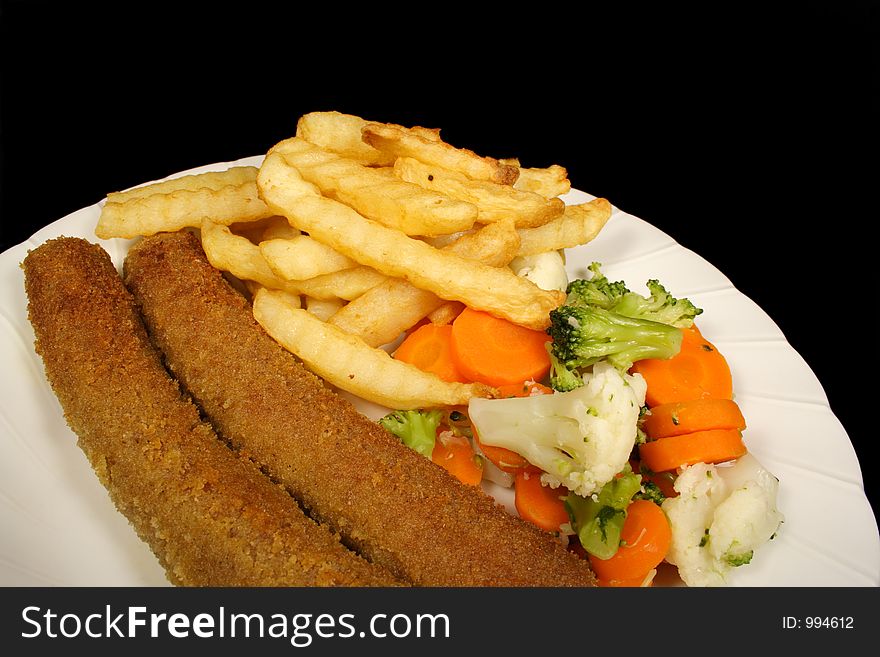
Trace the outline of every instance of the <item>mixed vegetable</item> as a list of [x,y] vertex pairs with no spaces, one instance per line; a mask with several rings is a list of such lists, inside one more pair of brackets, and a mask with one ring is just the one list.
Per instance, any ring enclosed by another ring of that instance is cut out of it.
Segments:
[[568,543],[569,548],[589,560],[602,586],[650,586],[662,561],[676,566],[682,581],[691,586],[722,585],[729,570],[750,563],[756,549],[773,537],[784,519],[776,507],[778,481],[747,450],[741,435],[747,424],[733,396],[732,377],[726,360],[693,323],[702,310],[688,300],[674,298],[658,280],[647,281],[648,297],[632,291],[621,281],[609,281],[594,262],[585,278],[568,282],[555,258],[534,258],[517,264],[517,273],[543,285],[567,291],[566,302],[550,313],[551,325],[545,332],[526,328],[467,307],[448,325],[425,322],[408,334],[393,355],[447,381],[486,383],[498,389],[501,399],[472,398],[467,408],[394,411],[379,421],[406,444],[473,486],[488,480],[514,489],[517,514]]

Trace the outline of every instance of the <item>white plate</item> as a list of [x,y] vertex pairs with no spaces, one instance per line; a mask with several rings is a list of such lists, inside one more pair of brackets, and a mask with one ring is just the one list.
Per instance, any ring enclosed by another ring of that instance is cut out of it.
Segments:
[[[846,432],[831,411],[820,383],[771,319],[711,264],[641,219],[617,210],[596,240],[567,254],[570,277],[579,276],[591,261],[602,262],[604,272],[636,289],[650,278],[659,278],[675,295],[688,297],[705,310],[698,320],[703,334],[719,347],[731,365],[737,399],[749,424],[744,436],[750,451],[780,479],[779,505],[787,520],[774,540],[758,551],[752,563],[733,572],[729,583],[741,586],[880,586],[880,541],[875,517],[864,493],[859,464]],[[78,236],[103,245],[119,268],[131,241],[95,239],[94,228],[100,213],[100,202],[60,219],[0,256],[0,360],[4,367],[0,400],[0,586],[125,586],[168,585],[162,568],[111,503],[63,419],[61,408],[45,379],[40,358],[34,352],[20,265],[28,250],[58,235]],[[224,169],[234,165],[259,165],[262,156],[226,163],[218,163],[174,175]],[[574,190],[567,199],[578,202],[592,197]]]

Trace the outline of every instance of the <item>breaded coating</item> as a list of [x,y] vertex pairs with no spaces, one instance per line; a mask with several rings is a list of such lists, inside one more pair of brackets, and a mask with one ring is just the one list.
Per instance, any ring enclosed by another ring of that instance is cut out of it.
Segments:
[[50,240],[29,253],[22,264],[37,352],[43,357],[46,375],[62,406],[69,425],[79,438],[78,442],[119,511],[124,514],[161,563],[171,584],[192,586],[391,585],[397,581],[386,570],[369,563],[343,546],[332,532],[308,518],[289,494],[221,441],[163,367],[160,356],[149,340],[135,305],[105,250],[77,237]]
[[311,516],[333,527],[350,547],[418,586],[591,586],[596,583],[587,562],[571,553],[549,534],[509,514],[479,488],[462,484],[439,466],[410,449],[331,390],[271,338],[253,318],[251,305],[209,264],[196,237],[186,232],[151,236],[131,249],[125,264],[125,281],[140,305],[150,336],[165,355],[166,363],[223,437],[261,464],[265,470],[298,498]]

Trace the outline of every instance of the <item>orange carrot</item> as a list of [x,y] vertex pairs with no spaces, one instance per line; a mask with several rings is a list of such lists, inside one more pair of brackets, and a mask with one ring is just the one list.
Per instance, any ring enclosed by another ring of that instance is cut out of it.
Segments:
[[627,516],[621,531],[621,546],[611,558],[603,560],[591,555],[589,561],[601,583],[612,586],[639,586],[650,571],[656,567],[665,557],[671,544],[671,531],[667,518],[659,506],[648,500],[636,500],[627,507]]
[[508,384],[518,384],[530,380],[541,380],[550,371],[549,355],[544,345],[550,340],[545,332],[526,328],[481,311],[465,308],[452,323],[452,357],[460,371],[471,381],[480,382],[495,387]]
[[644,417],[643,429],[649,438],[656,439],[714,429],[745,429],[745,421],[737,403],[730,399],[708,398],[669,403],[651,407],[649,414]]
[[703,338],[696,326],[689,329],[682,329],[683,338],[679,354],[669,359],[647,359],[635,362],[631,371],[639,373],[644,377],[647,384],[646,402],[651,407],[674,402],[706,398],[732,398],[732,379],[729,367],[725,359],[712,344]]
[[457,366],[451,355],[451,341],[452,327],[448,325],[437,325],[430,323],[426,323],[409,334],[400,345],[394,353],[394,358],[412,364],[424,371],[434,373],[443,380],[449,382],[468,382]]
[[453,436],[450,431],[450,436],[439,432],[432,454],[432,461],[441,466],[465,484],[476,485],[480,484],[483,472],[482,463],[467,439],[461,436]]
[[559,530],[561,525],[570,521],[563,499],[567,496],[569,491],[563,486],[554,489],[541,483],[540,473],[532,472],[519,472],[515,479],[515,506],[520,517],[547,531],[555,532]]
[[[473,433],[476,441],[486,458],[503,471],[511,474],[515,474],[524,469],[540,472],[538,468],[534,467],[523,457],[511,450],[501,447],[485,445],[479,442],[479,438],[475,427]],[[538,394],[553,394],[553,389],[533,381],[521,383],[498,386],[499,398],[520,397],[526,397]]]
[[528,397],[540,394],[554,394],[554,389],[534,381],[525,381],[521,383],[502,385],[497,387],[498,393],[498,398],[523,397]]
[[532,465],[523,457],[514,451],[501,447],[486,445],[480,442],[478,434],[474,427],[473,434],[475,439],[484,456],[496,466],[503,471],[512,474],[516,474],[524,470],[539,472],[541,471]]
[[689,465],[700,462],[707,463],[717,463],[735,459],[746,453],[746,448],[742,440],[741,432],[736,429],[716,429],[669,437],[647,442],[639,446],[639,454],[642,463],[654,472],[662,472],[672,470],[684,465]]

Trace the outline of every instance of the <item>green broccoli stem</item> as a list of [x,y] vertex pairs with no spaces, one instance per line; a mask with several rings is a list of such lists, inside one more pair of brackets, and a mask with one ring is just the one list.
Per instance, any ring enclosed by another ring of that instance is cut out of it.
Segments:
[[592,555],[602,559],[610,559],[619,549],[621,532],[626,518],[626,509],[635,494],[641,489],[641,476],[633,473],[628,466],[621,475],[609,481],[595,497],[586,498],[570,493],[564,501],[571,520],[572,527],[578,536],[583,548]]
[[551,343],[546,343],[551,365],[549,377],[550,386],[557,392],[567,392],[576,389],[584,384],[582,374],[576,370],[569,369],[554,355]]

